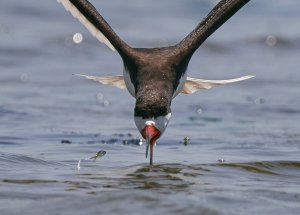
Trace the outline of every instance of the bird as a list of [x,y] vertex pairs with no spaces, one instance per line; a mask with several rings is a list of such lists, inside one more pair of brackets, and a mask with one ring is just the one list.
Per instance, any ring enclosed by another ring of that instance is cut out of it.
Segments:
[[170,46],[149,48],[134,48],[129,45],[120,38],[100,14],[94,6],[87,0],[57,0],[68,11],[83,24],[92,35],[101,42],[105,44],[113,51],[117,51],[123,62],[124,67],[123,71],[123,75],[111,76],[96,76],[77,74],[78,75],[105,85],[110,85],[122,89],[127,89],[130,94],[135,98],[134,119],[137,128],[142,136],[146,141],[146,159],[150,151],[150,167],[153,163],[154,145],[165,131],[171,118],[171,105],[172,99],[180,93],[190,94],[203,89],[209,89],[214,86],[232,83],[255,77],[251,75],[225,80],[209,80],[187,77],[187,68],[190,60],[196,50],[202,45],[205,40],[221,26],[239,10],[251,0],[220,0],[202,21],[182,40],[178,43]]

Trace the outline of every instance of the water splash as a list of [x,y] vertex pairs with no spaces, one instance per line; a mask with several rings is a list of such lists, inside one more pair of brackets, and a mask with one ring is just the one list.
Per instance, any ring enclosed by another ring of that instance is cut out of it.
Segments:
[[93,156],[89,158],[84,158],[79,160],[77,164],[77,170],[80,170],[81,169],[81,165],[82,161],[91,161],[95,162],[96,160],[97,159],[103,157],[106,153],[106,151],[100,150],[102,151],[98,151],[95,156]]

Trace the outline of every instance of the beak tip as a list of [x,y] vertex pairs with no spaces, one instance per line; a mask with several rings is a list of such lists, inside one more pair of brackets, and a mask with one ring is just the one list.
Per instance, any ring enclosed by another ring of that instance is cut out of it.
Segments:
[[142,135],[146,140],[146,159],[148,156],[149,148],[150,146],[150,166],[154,165],[153,164],[153,147],[155,143],[156,140],[161,136],[161,132],[156,128],[152,125],[147,125],[143,130],[141,133],[142,133]]

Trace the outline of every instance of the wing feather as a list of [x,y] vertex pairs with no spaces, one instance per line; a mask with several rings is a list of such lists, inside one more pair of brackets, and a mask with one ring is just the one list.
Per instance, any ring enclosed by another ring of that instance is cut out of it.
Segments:
[[187,94],[191,94],[202,89],[210,89],[214,86],[227,84],[241,81],[249,79],[255,77],[251,75],[247,75],[249,76],[244,76],[239,78],[223,80],[208,80],[192,78],[188,77],[182,90],[181,93]]
[[115,47],[114,47],[108,39],[104,35],[98,27],[97,27],[84,16],[77,7],[68,0],[56,0],[64,6],[64,8],[72,14],[74,18],[77,18],[81,24],[83,24],[91,34],[95,37],[102,43],[103,43],[109,47],[112,51],[116,51]]
[[241,8],[251,0],[221,0],[210,12],[200,23],[197,27],[178,44],[177,43],[177,47],[179,47],[180,53],[183,57],[190,56],[194,53],[194,51],[198,49],[201,44],[214,32],[221,26]]
[[80,74],[74,74],[78,76],[85,77],[87,79],[95,81],[102,84],[107,85],[114,86],[120,89],[124,90],[126,89],[125,80],[124,82],[124,77],[122,75],[110,76],[92,76]]

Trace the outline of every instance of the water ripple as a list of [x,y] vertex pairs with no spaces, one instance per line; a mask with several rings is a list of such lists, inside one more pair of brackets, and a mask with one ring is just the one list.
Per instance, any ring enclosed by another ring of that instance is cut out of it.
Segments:
[[2,181],[3,183],[18,184],[34,184],[39,183],[37,184],[46,183],[57,183],[57,181],[55,180],[49,180],[33,179],[3,179]]
[[5,167],[8,169],[12,168],[13,169],[20,168],[22,169],[29,166],[29,167],[33,168],[47,166],[54,167],[58,167],[63,165],[65,165],[59,162],[54,162],[46,161],[41,159],[35,158],[29,157],[31,156],[21,155],[16,154],[4,153],[0,152],[0,166]]

